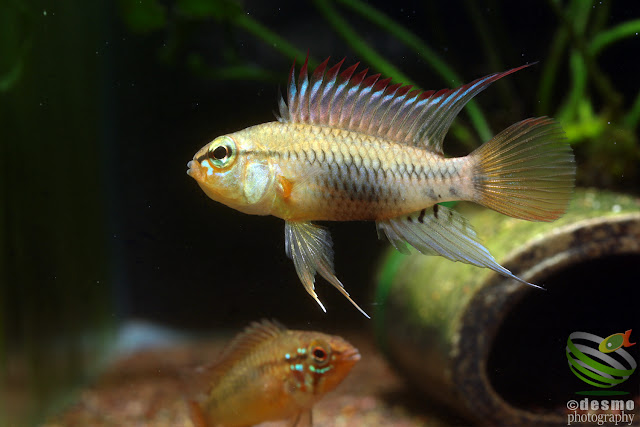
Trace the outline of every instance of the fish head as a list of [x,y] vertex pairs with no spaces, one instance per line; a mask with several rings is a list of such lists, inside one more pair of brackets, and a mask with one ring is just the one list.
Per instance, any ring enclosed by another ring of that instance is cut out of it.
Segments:
[[311,371],[317,373],[316,386],[317,391],[324,393],[332,390],[344,380],[353,367],[360,359],[360,354],[357,348],[356,348],[340,336],[326,335],[312,341],[308,347],[310,367]]
[[297,350],[297,356],[290,365],[292,375],[290,385],[295,385],[291,390],[301,406],[309,406],[322,395],[334,389],[341,383],[360,358],[360,352],[347,341],[340,337],[314,332],[302,332]]
[[239,133],[219,136],[201,148],[187,165],[188,169],[187,174],[196,180],[203,191],[212,199],[244,213],[264,215],[269,214],[274,197],[267,197],[274,194],[273,187],[274,176],[268,161],[257,159],[251,154],[254,150],[250,140],[244,137]]

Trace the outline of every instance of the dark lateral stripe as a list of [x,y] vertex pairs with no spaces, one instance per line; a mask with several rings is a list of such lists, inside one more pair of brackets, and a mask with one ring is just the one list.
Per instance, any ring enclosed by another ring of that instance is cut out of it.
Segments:
[[241,155],[245,154],[261,156],[268,157],[274,156],[278,157],[282,154],[280,151],[270,150],[239,150],[239,154]]
[[[300,362],[304,361],[307,357],[307,356],[308,355],[304,354],[295,353],[295,355],[292,355],[288,360],[285,356],[283,360],[287,363],[293,363]],[[274,364],[276,364],[279,362],[275,362],[274,360]]]
[[[271,156],[279,157],[281,154],[281,152],[273,150],[238,150],[238,155],[255,155],[262,158],[267,157],[273,157]],[[196,159],[199,164],[205,159],[209,158],[207,153],[206,153]]]

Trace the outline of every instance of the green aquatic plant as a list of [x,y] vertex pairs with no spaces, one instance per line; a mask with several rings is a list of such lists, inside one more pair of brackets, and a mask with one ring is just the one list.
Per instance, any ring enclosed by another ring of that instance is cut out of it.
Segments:
[[[564,126],[568,138],[575,148],[584,153],[583,170],[596,171],[590,176],[583,176],[583,183],[613,186],[625,176],[629,178],[637,178],[637,165],[640,158],[637,130],[640,117],[640,90],[629,108],[624,110],[623,96],[611,82],[611,77],[602,70],[596,60],[603,51],[614,44],[630,37],[637,37],[640,30],[640,19],[627,21],[610,28],[604,28],[611,2],[603,2],[597,9],[589,2],[572,0],[565,6],[554,0],[547,1],[560,22],[553,41],[548,61],[545,65],[539,90],[540,102],[538,112],[551,111],[551,102],[553,89],[557,82],[559,63],[563,57],[567,57],[570,87],[563,101],[554,113]],[[600,98],[600,106],[596,107],[590,89]]]
[[[557,26],[547,54],[541,61],[542,69],[534,98],[538,104],[531,107],[540,115],[552,115],[561,122],[571,143],[585,159],[587,174],[579,175],[579,182],[614,187],[623,180],[635,178],[639,154],[637,130],[640,119],[640,93],[635,94],[635,100],[626,109],[623,96],[611,81],[612,76],[603,71],[597,61],[598,56],[618,42],[637,36],[640,31],[640,19],[630,20],[607,28],[607,19],[610,15],[611,2],[594,3],[580,0],[560,1],[548,0],[546,11],[557,18]],[[259,42],[291,60],[305,58],[307,45],[300,48],[260,22],[236,0],[178,0],[170,7],[157,0],[119,0],[123,18],[131,30],[140,33],[164,30],[168,36],[168,42],[161,52],[163,60],[173,60],[180,47],[180,27],[214,22],[225,30],[225,37],[239,30],[252,36]],[[465,82],[451,65],[427,42],[375,7],[361,0],[314,0],[313,5],[335,34],[342,38],[356,56],[373,69],[400,82],[420,87],[360,35],[351,23],[357,19],[363,19],[406,46],[424,60],[430,69],[442,78],[443,86],[454,87]],[[221,52],[222,58],[215,66],[209,65],[201,53],[190,53],[187,58],[188,65],[195,74],[207,78],[225,80],[280,80],[282,73],[263,68],[242,57],[240,53],[225,44]],[[489,22],[475,1],[465,0],[463,9],[470,18],[477,36],[470,44],[477,44],[493,68],[501,70],[506,68],[500,56],[499,22]],[[463,123],[453,123],[452,134],[470,150],[493,135],[485,114],[472,100],[465,109],[473,131]],[[507,84],[497,89],[507,105],[512,105],[519,96]],[[309,62],[311,67],[318,65],[318,59],[310,55]],[[568,78],[567,90],[556,89]]]
[[3,52],[0,56],[0,94],[5,93],[13,87],[23,74],[25,56],[29,53],[32,43],[32,38],[30,33],[24,29],[26,26],[22,24],[29,12],[29,8],[20,2],[15,0],[11,0],[3,4],[0,4],[0,52]]

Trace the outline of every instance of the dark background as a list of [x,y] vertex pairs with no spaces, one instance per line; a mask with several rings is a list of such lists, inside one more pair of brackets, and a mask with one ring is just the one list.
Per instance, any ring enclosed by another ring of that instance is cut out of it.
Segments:
[[[175,13],[175,2],[160,2],[168,12],[166,25],[144,31],[129,26],[125,1],[78,8],[71,2],[46,2],[18,14],[35,36],[28,41],[38,55],[38,69],[29,77],[38,82],[34,97],[45,104],[30,125],[39,130],[24,137],[21,127],[2,139],[29,146],[46,139],[50,145],[30,151],[26,160],[17,148],[4,156],[10,176],[6,188],[25,185],[12,196],[20,202],[38,193],[20,178],[18,163],[40,161],[68,172],[83,164],[83,172],[60,183],[57,190],[70,198],[57,200],[61,213],[89,210],[105,228],[92,231],[105,251],[95,255],[108,261],[106,267],[94,278],[110,288],[115,299],[114,316],[148,319],[170,325],[208,330],[220,325],[235,326],[265,316],[302,322],[319,320],[361,326],[366,324],[360,314],[320,277],[316,288],[329,313],[325,316],[303,289],[284,250],[283,222],[273,217],[246,216],[209,199],[186,174],[186,164],[201,146],[220,135],[274,119],[278,89],[286,84],[291,60],[248,32],[217,18],[186,21]],[[495,132],[518,120],[536,115],[536,88],[559,21],[548,3],[540,2],[447,2],[372,2],[374,6],[427,42],[467,82],[496,70],[487,55],[496,52],[504,69],[535,61],[542,64],[516,73],[477,97]],[[347,64],[360,59],[321,16],[312,2],[246,2],[239,3],[246,13],[300,49],[318,59],[347,57]],[[386,243],[378,242],[373,223],[329,224],[334,240],[336,271],[350,293],[367,312],[373,312],[373,278]],[[425,60],[388,34],[346,8],[335,6],[366,43],[427,90],[451,86],[433,72]],[[637,37],[617,43],[598,56],[598,63],[629,106],[637,93],[640,65],[635,59],[640,42]],[[267,70],[264,81],[209,79],[188,64],[192,54],[198,54],[205,68],[212,69],[232,62],[253,65]],[[69,142],[76,126],[87,124],[83,112],[90,114],[98,132],[81,143],[96,147],[89,160]],[[605,28],[639,16],[638,4],[630,2],[611,2]],[[478,19],[485,20],[497,44],[490,53],[482,46],[476,27]],[[562,58],[554,102],[560,102],[568,91],[567,58]],[[91,81],[94,103],[86,108],[72,101],[76,92],[83,92],[83,80]],[[45,167],[28,171],[39,187],[52,177]],[[451,136],[444,144],[448,154],[467,153]],[[635,191],[635,182],[622,179],[616,184],[621,191]],[[54,274],[41,274],[38,288],[50,287]],[[79,15],[77,28],[66,22],[72,9]],[[501,95],[507,88],[517,95],[507,103]],[[49,133],[46,120],[54,121],[60,132]],[[45,233],[38,243],[46,250],[50,244]],[[60,76],[66,76],[68,88],[59,89]],[[14,113],[8,98],[5,119]],[[73,114],[59,113],[73,103]],[[464,111],[458,121],[470,124]],[[77,81],[68,74],[82,72]],[[17,88],[13,99],[23,99]],[[591,91],[596,107],[599,95]],[[58,227],[53,220],[42,226]],[[469,12],[475,3],[476,15]]]

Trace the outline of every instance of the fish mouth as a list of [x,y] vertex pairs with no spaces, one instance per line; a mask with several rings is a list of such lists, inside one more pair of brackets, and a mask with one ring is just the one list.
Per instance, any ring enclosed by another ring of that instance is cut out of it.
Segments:
[[358,350],[354,348],[355,349],[348,350],[344,352],[341,354],[341,358],[346,361],[351,361],[356,362],[360,360],[361,356]]
[[188,175],[193,177],[194,175],[194,161],[192,160],[187,163],[187,167],[188,169],[186,173]]

